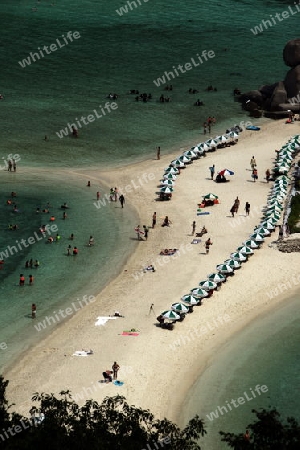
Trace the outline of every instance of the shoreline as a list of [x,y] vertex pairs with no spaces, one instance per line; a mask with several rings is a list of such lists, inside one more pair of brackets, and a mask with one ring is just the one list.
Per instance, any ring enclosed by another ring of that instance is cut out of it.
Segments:
[[[90,397],[99,402],[107,395],[124,395],[129,403],[149,409],[159,417],[178,418],[178,413],[188,392],[198,377],[200,369],[205,370],[205,358],[209,351],[219,351],[214,334],[208,332],[200,341],[195,340],[185,345],[179,344],[177,352],[166,360],[166,352],[174,342],[199,325],[199,317],[204,324],[228,313],[231,319],[228,327],[221,326],[217,335],[217,341],[232,339],[238,329],[243,328],[266,310],[270,311],[285,298],[266,299],[266,293],[273,285],[290,276],[287,266],[285,271],[282,266],[296,264],[296,254],[283,254],[268,245],[275,237],[267,238],[264,244],[223,288],[207,300],[181,323],[177,324],[172,332],[155,327],[155,317],[191,289],[229,255],[249,235],[259,219],[259,215],[241,221],[236,227],[222,225],[231,221],[227,216],[233,199],[239,194],[243,204],[250,199],[251,206],[266,203],[266,197],[272,184],[248,182],[248,166],[252,154],[256,155],[261,176],[270,165],[275,148],[284,144],[291,136],[283,122],[265,125],[259,134],[243,132],[236,146],[218,150],[195,162],[183,171],[177,181],[171,202],[155,202],[156,185],[173,156],[169,153],[154,163],[153,172],[156,178],[125,198],[138,213],[142,224],[149,225],[153,212],[157,210],[158,220],[157,229],[150,229],[148,241],[140,243],[125,265],[124,270],[97,295],[97,299],[106,299],[104,303],[96,301],[79,312],[23,356],[20,361],[3,374],[9,379],[8,398],[15,403],[18,411],[24,414],[28,413],[27,407],[33,392],[58,392],[64,389],[70,389],[73,395],[94,386],[94,392],[88,391],[87,397],[80,399],[79,405]],[[192,220],[196,220],[198,229],[205,222],[214,243],[209,255],[203,255],[203,245],[195,245],[177,258],[164,263],[153,273],[142,274],[134,284],[134,273],[140,273],[143,266],[157,258],[161,248],[175,248],[190,244],[192,238],[190,234]],[[101,178],[101,182],[109,186],[111,181],[118,179],[118,185],[127,185],[141,173],[149,171],[149,160],[103,173],[96,169],[69,169],[73,173]],[[220,205],[215,205],[211,215],[204,219],[195,218],[196,205],[201,196],[210,191],[216,192],[221,200]],[[218,170],[227,166],[236,170],[236,175],[226,187],[210,182],[208,168],[212,161],[218,164]],[[122,388],[111,385],[103,386],[98,382],[101,378],[102,371],[110,367],[115,359],[121,365],[119,377],[126,382]],[[112,314],[116,309],[125,315],[125,319],[112,320],[103,327],[94,327],[97,316]],[[267,264],[273,265],[274,269],[269,275],[268,281],[255,278],[254,273],[259,274]],[[73,352],[83,348],[92,348],[95,354],[87,358],[72,357]],[[169,229],[160,227],[160,218],[168,214],[173,223]],[[140,329],[140,336],[120,336],[121,331],[132,328]],[[168,396],[170,381],[177,399]],[[155,315],[151,314],[149,307],[154,302]],[[24,393],[24,372],[26,376],[27,389]],[[249,314],[245,323],[242,319],[245,313]],[[50,377],[48,370],[50,365],[52,370]],[[183,389],[181,379],[185,380]],[[293,130],[296,135],[296,125]]]

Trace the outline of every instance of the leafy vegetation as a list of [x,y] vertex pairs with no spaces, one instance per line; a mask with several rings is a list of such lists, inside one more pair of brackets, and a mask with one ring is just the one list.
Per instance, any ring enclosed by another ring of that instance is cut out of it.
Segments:
[[296,195],[292,198],[291,203],[291,212],[288,219],[288,225],[291,233],[300,233],[300,195]]

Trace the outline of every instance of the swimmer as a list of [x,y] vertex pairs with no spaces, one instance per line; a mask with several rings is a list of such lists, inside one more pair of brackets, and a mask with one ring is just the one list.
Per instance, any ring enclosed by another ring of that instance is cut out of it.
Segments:
[[56,238],[55,239],[57,243],[61,238],[61,237],[57,232]]
[[51,216],[50,219],[50,221],[55,221],[56,220],[55,216]]
[[91,187],[91,185],[90,181],[88,181],[87,186],[87,187]]
[[34,279],[33,275],[30,274],[29,277],[29,285],[33,285]]
[[78,254],[78,250],[77,247],[74,247],[73,251],[73,255],[76,256]]
[[70,256],[71,254],[71,245],[69,245],[67,249],[67,256]]
[[91,246],[94,245],[94,239],[91,235],[89,239],[89,244],[87,245]]
[[74,234],[73,233],[71,234],[69,239],[72,240],[74,240]]
[[38,260],[35,260],[34,266],[37,268],[38,268],[40,263],[39,262]]
[[63,219],[64,221],[67,217],[67,215],[65,211],[63,214]]
[[25,282],[25,278],[23,274],[20,274],[20,278],[19,283],[20,286],[24,286]]
[[54,238],[51,236],[50,236],[47,241],[51,244],[54,242]]

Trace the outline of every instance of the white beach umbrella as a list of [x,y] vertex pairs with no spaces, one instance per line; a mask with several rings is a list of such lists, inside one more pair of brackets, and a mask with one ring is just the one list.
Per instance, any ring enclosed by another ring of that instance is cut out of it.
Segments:
[[271,235],[270,229],[269,231],[266,227],[261,227],[256,229],[255,228],[255,233],[251,236],[255,236],[253,235],[256,234],[260,235],[264,237],[267,237]]
[[191,290],[191,294],[194,296],[199,297],[206,297],[208,296],[208,292],[204,289],[200,288],[194,288]]
[[247,261],[247,257],[242,253],[238,252],[235,252],[230,254],[231,259],[237,260],[238,261],[243,262]]
[[191,158],[186,156],[187,155],[182,154],[184,155],[180,155],[178,158],[178,160],[184,163],[184,164],[188,164],[192,162]]
[[209,274],[207,278],[208,278],[209,281],[212,281],[216,283],[222,283],[226,281],[226,276],[225,278],[222,274],[218,273],[211,273],[213,274]]
[[169,168],[164,169],[166,175],[167,174],[171,173],[174,174],[179,174],[179,170],[176,168],[172,166],[167,167]]
[[239,247],[238,247],[237,251],[243,254],[249,256],[247,255],[252,255],[254,253],[252,249],[250,247],[246,246],[241,246]]
[[169,174],[165,174],[163,177],[164,181],[165,179],[169,179],[174,181],[178,178],[177,177],[176,175],[172,173],[167,173]]
[[198,158],[198,152],[196,152],[193,150],[189,150],[185,152],[184,151],[184,155],[187,157],[191,159],[194,159]]
[[172,310],[179,313],[180,314],[185,314],[189,312],[189,310],[187,306],[182,303],[173,303],[171,307]]
[[276,212],[281,213],[281,212],[283,209],[283,205],[279,204],[274,204],[269,206],[266,212]]
[[[253,239],[249,239],[242,243],[246,246],[251,248],[252,249],[257,249],[259,248],[259,244],[255,241]],[[263,237],[262,238],[263,240]]]
[[185,295],[180,299],[185,303],[186,303],[191,306],[196,305],[200,302],[200,299],[195,297],[191,295]]
[[161,183],[161,185],[174,187],[175,183],[175,181],[170,179],[164,179]]
[[227,274],[232,273],[234,272],[232,271],[234,271],[232,267],[231,267],[227,264],[220,264],[222,265],[217,265],[216,267],[219,272]]
[[267,222],[262,222],[257,229],[257,231],[261,227],[265,229],[273,231],[275,229],[275,225],[273,223],[266,221]]
[[202,149],[205,151],[209,151],[210,150],[210,146],[209,146],[205,143],[202,144]]
[[160,192],[168,194],[173,192],[174,191],[173,187],[167,186],[165,186],[161,188],[160,191]]
[[228,265],[235,270],[240,268],[241,266],[241,265],[237,260],[231,259],[227,259],[229,260],[225,260],[224,263],[226,265]]
[[225,143],[229,141],[228,140],[224,135],[222,135],[219,140],[221,143]]
[[181,160],[177,159],[178,160],[173,160],[171,163],[172,166],[177,167],[184,168],[185,166],[185,165]]
[[[262,243],[265,239],[263,234],[258,233],[260,232],[255,232],[250,236],[250,240],[254,241],[259,244],[258,245]],[[248,242],[247,240],[246,242]]]
[[217,141],[213,139],[210,139],[208,140],[204,143],[208,146],[213,148],[217,146],[218,144],[218,142]]
[[171,310],[168,310],[163,312],[162,311],[161,315],[163,318],[171,320],[178,320],[180,319],[180,315],[176,314],[175,312]]
[[199,282],[200,289],[201,288],[208,291],[211,290],[218,288],[216,282],[210,280],[206,280]]

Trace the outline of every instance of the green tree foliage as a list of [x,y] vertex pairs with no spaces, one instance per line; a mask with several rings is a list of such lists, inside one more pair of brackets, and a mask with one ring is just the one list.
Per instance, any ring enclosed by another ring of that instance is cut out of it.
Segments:
[[[162,449],[183,450],[202,450],[197,442],[205,433],[203,421],[197,416],[190,421],[186,427],[182,430],[167,419],[157,420],[150,411],[128,405],[124,397],[120,396],[105,398],[101,405],[90,399],[81,408],[74,402],[69,391],[62,391],[58,398],[51,394],[34,394],[32,401],[37,404],[29,411],[31,417],[36,417],[40,414],[44,414],[44,420],[38,425],[33,419],[29,420],[23,417],[9,413],[5,392],[8,382],[0,377],[0,391],[1,395],[0,404],[1,409],[0,426],[0,448],[4,450],[51,450],[95,450],[150,450]],[[18,425],[20,432],[15,430]]]
[[229,447],[235,450],[299,450],[300,446],[300,426],[294,418],[287,418],[286,424],[282,422],[279,412],[275,409],[263,409],[259,411],[253,409],[252,411],[256,416],[257,420],[246,428],[249,430],[250,439],[248,441],[243,434],[237,434],[220,432],[222,438],[221,440],[227,443]]

